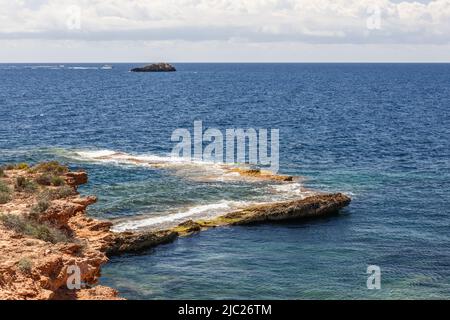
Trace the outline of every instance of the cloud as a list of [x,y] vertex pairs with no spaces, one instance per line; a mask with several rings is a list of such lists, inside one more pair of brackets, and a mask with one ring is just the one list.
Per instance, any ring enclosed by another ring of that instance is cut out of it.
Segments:
[[444,44],[450,43],[450,0],[437,0],[426,3],[416,2],[381,0],[126,0],[0,0],[0,39],[47,39],[100,41],[123,40],[143,40],[164,41],[168,40],[197,41],[226,41],[238,39],[249,43],[272,42],[332,43],[353,44],[391,43]]

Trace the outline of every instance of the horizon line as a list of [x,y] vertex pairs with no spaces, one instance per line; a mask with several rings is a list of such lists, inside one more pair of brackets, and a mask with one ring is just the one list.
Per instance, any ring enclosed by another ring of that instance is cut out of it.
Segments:
[[96,63],[105,64],[147,64],[164,62],[168,63],[191,64],[450,64],[450,60],[448,61],[262,61],[260,62],[254,61],[194,61],[190,62],[186,61],[155,61],[151,62],[147,61],[91,61],[87,62],[77,61],[58,61],[54,62],[48,61],[4,62],[0,61],[0,64],[74,64],[98,64]]

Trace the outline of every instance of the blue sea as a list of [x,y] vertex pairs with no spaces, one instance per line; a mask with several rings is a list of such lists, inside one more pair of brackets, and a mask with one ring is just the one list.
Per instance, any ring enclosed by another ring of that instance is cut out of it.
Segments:
[[[0,64],[0,163],[58,160],[75,169],[85,168],[89,172],[90,182],[79,189],[82,194],[96,194],[100,201],[87,212],[94,217],[111,220],[121,228],[151,225],[159,221],[168,222],[174,214],[186,217],[229,209],[246,203],[270,201],[296,196],[300,189],[347,193],[353,202],[339,215],[320,220],[211,229],[138,254],[115,257],[103,268],[100,284],[117,288],[124,298],[135,299],[450,299],[450,64],[178,64],[175,73],[129,73],[129,69],[140,64],[113,64],[113,70],[101,70],[102,64]],[[205,128],[275,128],[280,130],[280,173],[301,176],[301,182],[284,185],[273,183],[203,178],[216,174],[209,163],[174,168],[144,165],[153,162],[167,162],[172,147],[171,134],[177,128],[192,129],[195,120],[202,120]],[[381,267],[381,290],[367,290],[368,265]],[[138,161],[123,161],[114,157],[118,154]]]

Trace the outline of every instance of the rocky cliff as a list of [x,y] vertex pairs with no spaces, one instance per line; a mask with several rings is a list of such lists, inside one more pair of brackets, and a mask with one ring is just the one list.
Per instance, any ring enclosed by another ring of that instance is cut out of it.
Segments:
[[[56,163],[47,163],[31,168],[25,165],[10,166],[0,171],[0,192],[3,196],[0,205],[0,299],[117,299],[117,292],[113,289],[95,285],[100,274],[100,267],[108,261],[105,251],[112,238],[109,228],[110,224],[88,218],[86,214],[86,207],[96,202],[96,197],[80,197],[76,190],[77,185],[87,182],[87,174],[83,172],[69,172],[67,168]],[[67,269],[71,266],[77,266],[80,271],[81,289],[72,291],[67,290],[67,281],[72,273]]]

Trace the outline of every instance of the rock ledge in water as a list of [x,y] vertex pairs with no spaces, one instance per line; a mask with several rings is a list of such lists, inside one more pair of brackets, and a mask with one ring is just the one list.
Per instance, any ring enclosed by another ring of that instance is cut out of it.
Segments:
[[334,194],[322,194],[308,197],[304,199],[300,199],[257,205],[245,209],[239,210],[208,220],[186,221],[170,229],[135,233],[131,232],[125,232],[114,234],[114,244],[110,246],[106,253],[113,255],[144,250],[161,244],[173,241],[180,236],[185,236],[197,232],[211,228],[230,225],[246,225],[254,223],[260,223],[296,219],[311,219],[324,217],[335,214],[340,210],[350,204],[351,200],[349,197],[341,193]]
[[170,64],[166,63],[158,63],[156,64],[151,64],[141,67],[139,67],[131,69],[131,72],[175,72],[176,70],[176,68]]

